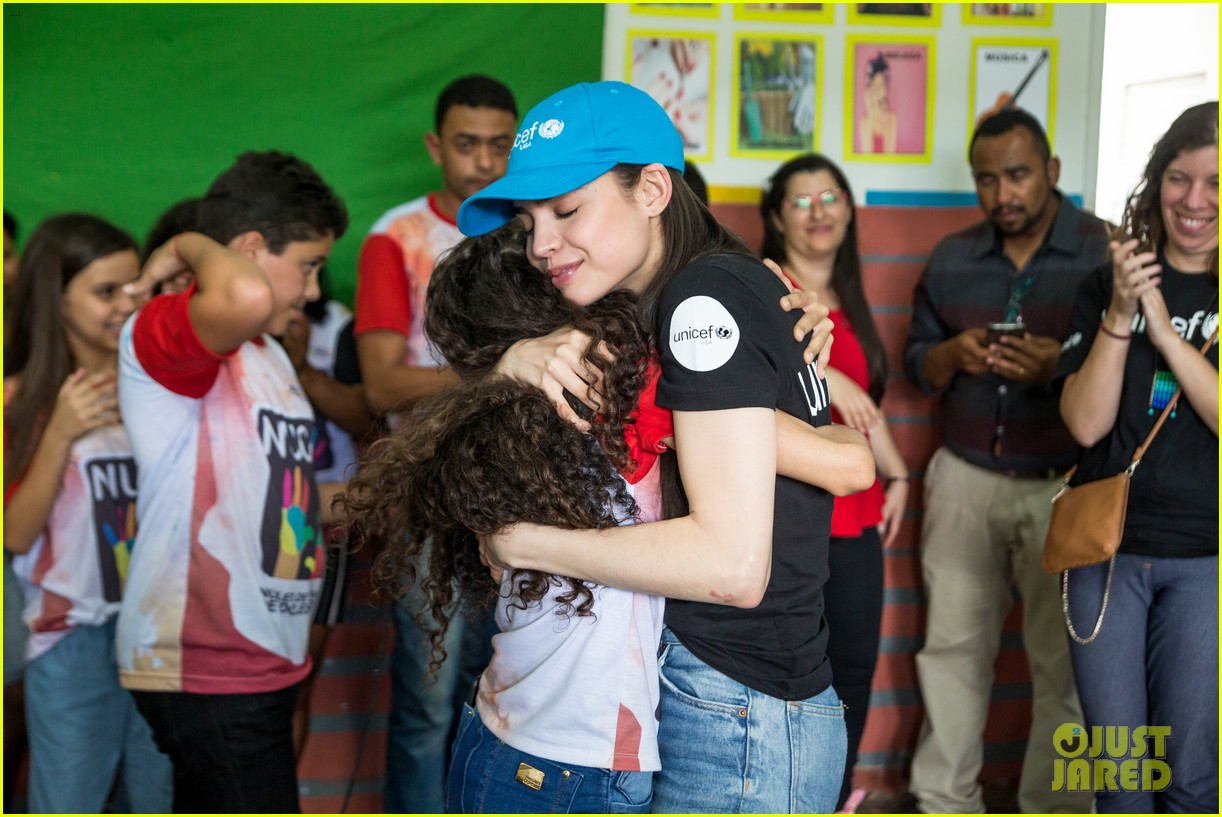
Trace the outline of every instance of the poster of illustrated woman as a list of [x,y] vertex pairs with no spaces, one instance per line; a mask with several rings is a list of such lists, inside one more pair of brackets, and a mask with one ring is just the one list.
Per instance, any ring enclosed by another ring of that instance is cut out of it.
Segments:
[[683,139],[688,160],[706,160],[712,157],[712,124],[711,101],[713,97],[713,35],[682,32],[658,32],[628,31],[627,35],[628,49],[628,83],[650,94],[668,113]]
[[846,89],[847,110],[852,114],[845,117],[846,138],[845,158],[855,160],[901,162],[931,162],[934,46],[933,38],[898,37],[848,37],[847,42]]

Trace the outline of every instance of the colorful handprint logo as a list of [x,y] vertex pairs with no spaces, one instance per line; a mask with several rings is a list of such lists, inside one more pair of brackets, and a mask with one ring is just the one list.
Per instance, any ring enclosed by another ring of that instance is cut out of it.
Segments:
[[135,496],[135,463],[129,458],[102,458],[91,460],[87,465],[88,485],[92,502],[103,594],[106,602],[117,602],[121,600],[137,530],[137,518]]
[[[125,582],[132,549],[134,545],[136,532],[136,511],[134,502],[129,502],[125,508],[116,508],[117,519],[114,527],[108,522],[103,524],[103,533],[110,546],[118,576],[119,583],[121,588]],[[122,531],[122,538],[117,532]]]
[[263,567],[265,573],[279,579],[295,580],[312,578],[321,574],[319,548],[321,529],[318,523],[318,500],[315,487],[313,453],[315,438],[313,422],[296,418],[287,418],[265,410],[260,420],[269,467],[269,483],[265,500],[262,529]]
[[307,514],[310,498],[310,485],[308,481],[304,481],[301,466],[294,466],[291,471],[286,469],[284,473],[278,555],[273,575],[279,578],[296,579],[304,565],[308,574],[313,574],[316,557],[313,546],[317,538],[314,525],[309,524]]

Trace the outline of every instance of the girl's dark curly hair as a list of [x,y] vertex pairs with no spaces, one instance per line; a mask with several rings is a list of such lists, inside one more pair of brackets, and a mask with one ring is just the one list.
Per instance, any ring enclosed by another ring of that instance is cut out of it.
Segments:
[[[644,383],[648,349],[630,293],[615,293],[583,310],[568,302],[526,259],[520,228],[513,225],[488,235],[465,239],[435,268],[428,291],[425,332],[465,382],[418,404],[399,431],[373,445],[337,503],[347,518],[349,541],[381,546],[374,565],[374,583],[396,597],[417,582],[432,620],[417,615],[430,637],[434,670],[446,658],[442,640],[461,598],[469,606],[489,604],[499,590],[480,561],[478,538],[520,521],[572,529],[608,528],[633,518],[637,507],[617,470],[633,467],[622,433]],[[601,414],[596,417],[569,395],[570,405],[593,421],[594,434],[584,434],[559,417],[555,407],[541,389],[491,372],[509,345],[568,324],[594,337],[585,357],[604,371]],[[559,615],[592,616],[593,594],[586,582],[518,569],[512,576],[514,605],[524,609],[561,586]],[[600,341],[614,352],[614,360],[597,353]]]

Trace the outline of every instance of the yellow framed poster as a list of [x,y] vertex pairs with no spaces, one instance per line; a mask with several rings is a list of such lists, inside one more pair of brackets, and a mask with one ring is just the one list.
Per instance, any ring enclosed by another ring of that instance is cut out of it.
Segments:
[[733,20],[754,20],[775,23],[800,24],[831,24],[834,19],[834,3],[798,3],[783,2],[779,3],[733,3]]
[[848,7],[847,22],[851,25],[905,26],[918,27],[940,27],[942,3],[850,3]]
[[627,82],[647,92],[667,111],[683,139],[687,158],[697,161],[712,159],[715,46],[715,33],[688,31],[630,30],[626,32],[627,52]]
[[645,3],[629,3],[630,13],[637,15],[650,15],[684,17],[715,18],[720,17],[720,4],[708,2],[685,3],[681,2],[660,2],[654,3],[649,2]]
[[928,163],[932,160],[935,52],[935,36],[867,35],[846,35],[844,142],[844,159],[854,161],[908,163]]
[[1044,127],[1050,142],[1054,144],[1055,128],[1057,57],[1057,39],[999,38],[974,38],[971,42],[972,59],[969,86],[969,103],[968,140],[985,116],[1009,106],[1020,107],[1033,115]]
[[751,33],[737,35],[735,41],[730,156],[787,160],[796,153],[818,150],[822,71],[823,38],[816,35]]
[[1053,8],[1052,4],[1039,3],[973,4],[964,3],[962,7],[962,21],[964,25],[1023,26],[1051,27],[1052,23]]

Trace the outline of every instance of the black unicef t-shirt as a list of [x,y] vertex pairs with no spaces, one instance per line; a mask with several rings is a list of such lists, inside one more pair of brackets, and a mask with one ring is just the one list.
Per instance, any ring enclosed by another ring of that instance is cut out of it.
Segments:
[[[801,357],[805,347],[792,339],[794,316],[782,311],[778,301],[786,292],[779,280],[757,261],[743,255],[721,254],[699,259],[680,271],[661,296],[659,341],[662,373],[657,390],[657,404],[678,412],[757,407],[776,408],[817,426],[831,423],[827,385]],[[762,603],[754,609],[668,599],[665,622],[697,657],[736,681],[782,700],[804,700],[824,691],[832,682],[832,671],[826,656],[827,625],[823,618],[823,586],[828,577],[827,556],[833,498],[828,492],[779,475],[776,483],[771,576]]]
[[[1169,416],[1132,476],[1121,553],[1163,557],[1215,556],[1219,553],[1218,498],[1218,440],[1182,395],[1173,416]],[[1153,426],[1177,385],[1168,367],[1146,335],[1144,318],[1140,314],[1134,324],[1124,370],[1120,405],[1115,425],[1106,437],[1083,453],[1073,485],[1120,474]],[[1175,328],[1185,340],[1199,350],[1218,324],[1217,279],[1207,274],[1186,274],[1173,269],[1161,257],[1162,270],[1160,288]],[[1066,377],[1080,369],[1095,341],[1098,326],[1110,303],[1112,288],[1111,264],[1095,269],[1080,285],[1069,332],[1059,360],[1054,386],[1060,390]],[[1218,367],[1218,346],[1215,342],[1205,355],[1214,367]]]

